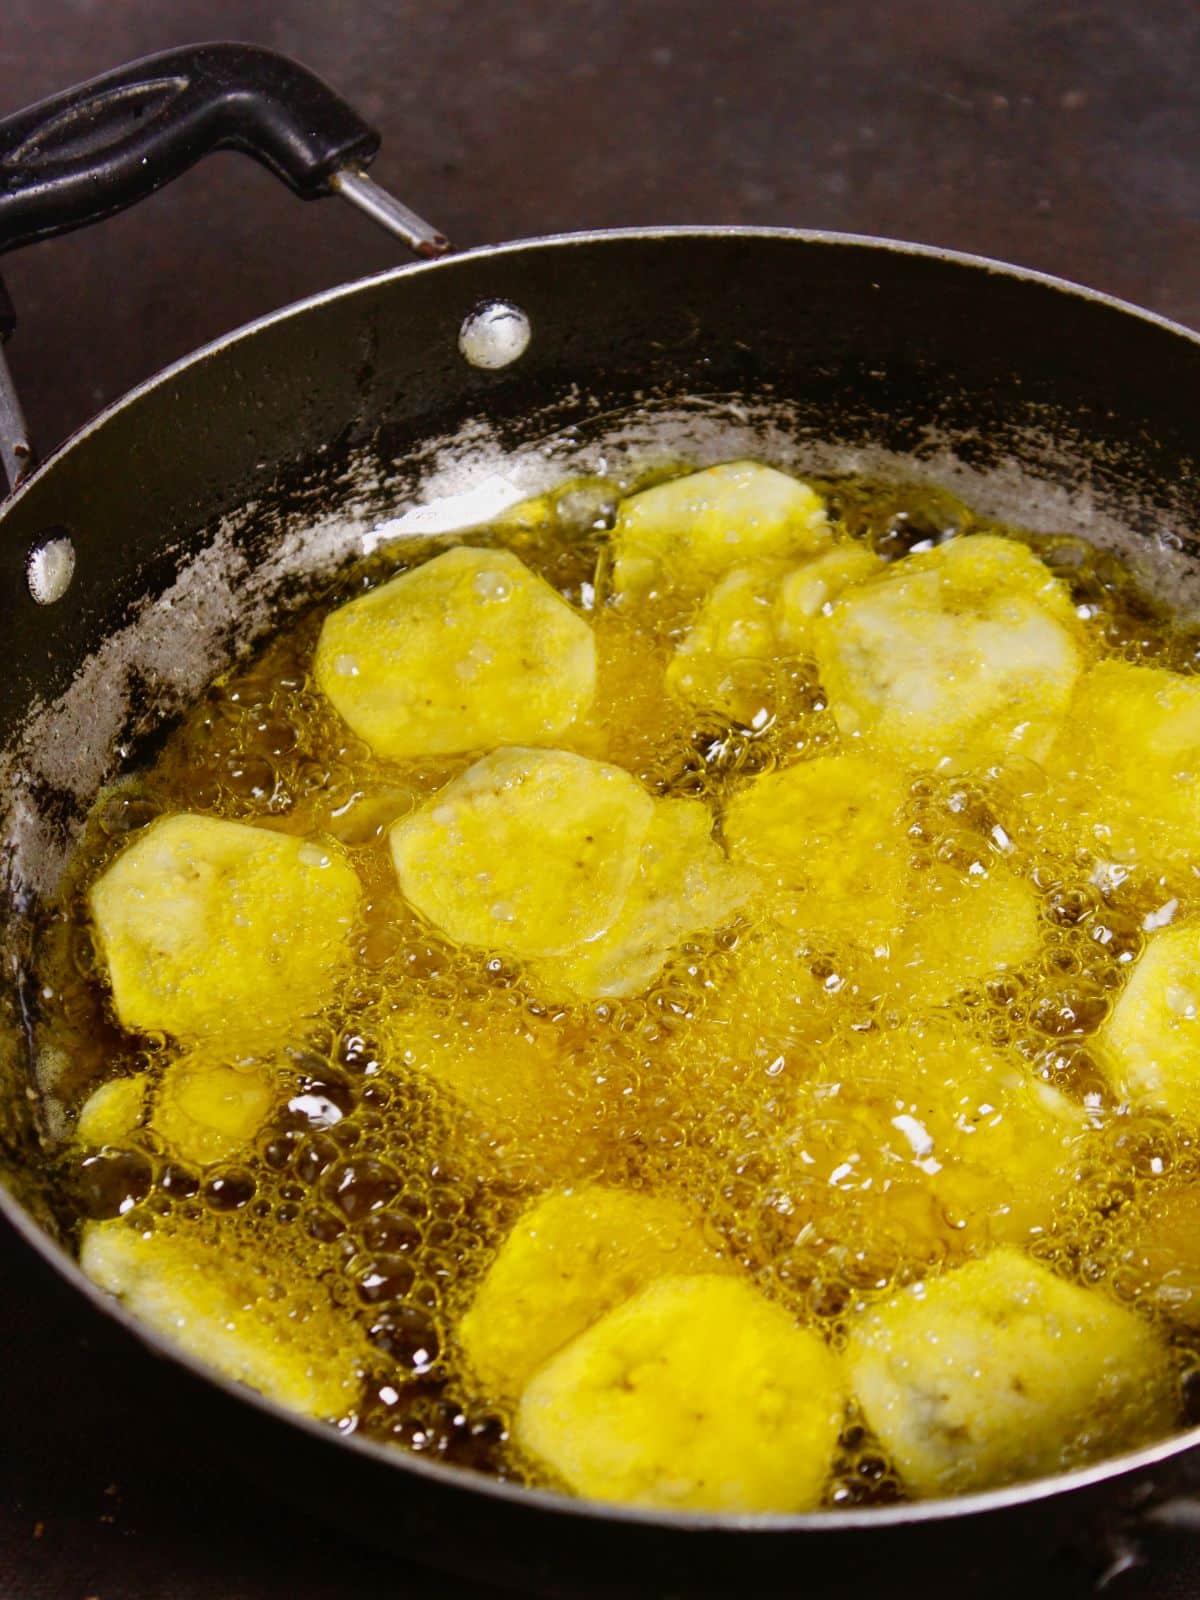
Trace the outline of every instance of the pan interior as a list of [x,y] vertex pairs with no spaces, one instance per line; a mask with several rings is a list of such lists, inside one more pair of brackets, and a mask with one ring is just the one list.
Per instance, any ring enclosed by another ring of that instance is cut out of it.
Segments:
[[[36,1041],[36,1002],[28,982],[30,929],[53,896],[90,802],[117,770],[138,760],[214,675],[240,660],[341,568],[385,542],[468,528],[570,476],[636,474],[665,463],[707,464],[746,456],[803,474],[850,474],[947,488],[983,514],[1039,532],[1074,534],[1123,556],[1150,590],[1180,610],[1200,609],[1200,566],[1194,480],[1169,475],[1141,439],[1092,435],[1087,416],[1040,402],[987,408],[971,421],[918,406],[880,422],[881,396],[864,404],[860,384],[782,398],[777,374],[748,388],[653,382],[614,401],[612,388],[551,381],[477,404],[424,436],[407,427],[353,428],[335,443],[263,473],[241,500],[191,524],[175,523],[155,562],[137,569],[136,592],[124,596],[119,619],[73,650],[69,680],[28,696],[4,743],[0,831],[11,908],[2,940],[6,986],[0,1032],[0,1167],[18,1204],[52,1237],[61,1231],[54,1201],[39,1179],[41,1152],[65,1131]],[[86,548],[75,583],[88,581]]]

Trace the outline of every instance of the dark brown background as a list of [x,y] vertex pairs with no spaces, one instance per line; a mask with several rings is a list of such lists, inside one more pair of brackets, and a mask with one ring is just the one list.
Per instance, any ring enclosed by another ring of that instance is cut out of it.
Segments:
[[[393,0],[0,0],[0,114],[137,54],[192,40],[231,36],[291,51],[343,91],[386,136],[375,174],[463,245],[563,229],[660,222],[784,223],[906,237],[1011,259],[1079,279],[1200,326],[1200,12],[1193,0],[643,0]],[[129,1365],[125,1349],[7,1235],[0,1242],[0,1593],[8,1600],[248,1600],[419,1595],[448,1585],[324,1531],[315,1504],[300,1511],[254,1497],[187,1425],[168,1371]],[[93,232],[38,246],[4,264],[22,324],[10,354],[37,442],[45,451],[108,399],[211,336],[308,292],[392,264],[396,248],[343,205],[300,205],[249,162],[221,155],[145,205]],[[1106,1592],[1116,1600],[1200,1595],[1200,1552],[1162,1542]],[[897,1575],[904,1595],[930,1577]]]

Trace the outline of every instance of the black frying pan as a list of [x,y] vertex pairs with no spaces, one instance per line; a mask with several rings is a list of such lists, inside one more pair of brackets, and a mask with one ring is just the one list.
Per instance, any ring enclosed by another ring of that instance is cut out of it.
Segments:
[[[1116,547],[1163,593],[1189,600],[1200,558],[1189,530],[1200,529],[1200,341],[1189,331],[1095,293],[999,264],[896,243],[784,230],[673,229],[568,236],[485,249],[346,285],[250,325],[168,369],[101,414],[34,472],[11,387],[0,381],[0,453],[19,483],[0,511],[0,595],[7,647],[0,682],[0,822],[7,907],[0,1028],[0,1207],[18,1231],[99,1309],[175,1364],[197,1393],[197,1426],[217,1428],[271,1484],[319,1485],[323,1508],[408,1554],[523,1588],[594,1594],[742,1589],[757,1594],[875,1580],[895,1588],[925,1572],[995,1575],[1073,1540],[1100,1561],[1118,1519],[1182,1497],[1200,1470],[1200,1430],[1067,1477],[937,1503],[801,1516],[708,1517],[622,1511],[507,1487],[299,1420],[176,1354],[88,1284],[59,1243],[54,1204],[41,1179],[43,1145],[29,1038],[37,1003],[24,979],[29,927],[95,791],[222,667],[242,653],[383,520],[433,501],[445,526],[570,472],[649,453],[704,462],[746,453],[814,471],[871,470],[950,486],[983,511]],[[442,248],[438,235],[361,179],[379,141],[323,84],[280,56],[221,44],[155,56],[0,124],[0,251],[93,221],[152,191],[212,148],[237,147],[259,158],[307,199],[341,191],[427,253]],[[459,349],[464,324],[483,309],[504,334],[528,327],[529,340],[483,341],[484,366]]]

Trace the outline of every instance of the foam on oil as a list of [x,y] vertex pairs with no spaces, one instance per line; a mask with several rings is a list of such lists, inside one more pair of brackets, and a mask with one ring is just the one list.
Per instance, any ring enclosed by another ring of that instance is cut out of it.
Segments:
[[[1186,1193],[1200,1169],[1196,1129],[1153,1113],[1120,1112],[1088,1046],[1166,899],[1160,884],[1134,874],[1105,881],[1048,817],[1013,834],[1012,774],[916,777],[893,844],[928,888],[1001,864],[1037,890],[1040,934],[1037,958],[950,998],[897,997],[849,943],[808,942],[753,911],[677,952],[648,991],[634,998],[552,1006],[534,999],[517,968],[446,941],[409,911],[397,891],[384,833],[470,763],[470,755],[382,763],[346,728],[310,682],[309,663],[323,614],[443,546],[409,542],[373,552],[243,669],[215,681],[146,767],[102,794],[41,948],[47,1074],[58,1102],[75,1109],[101,1081],[145,1070],[154,1082],[176,1053],[168,1040],[128,1037],[111,1018],[88,924],[85,891],[134,832],[167,811],[195,810],[344,844],[366,890],[351,976],[328,1011],[274,1050],[282,1110],[238,1159],[193,1171],[148,1127],[99,1152],[69,1147],[59,1160],[79,1220],[126,1215],[132,1226],[219,1245],[231,1263],[254,1261],[266,1294],[302,1314],[315,1295],[330,1301],[368,1351],[360,1400],[341,1425],[496,1474],[538,1480],[540,1470],[512,1448],[504,1405],[473,1387],[457,1356],[455,1326],[511,1222],[537,1193],[594,1180],[676,1195],[706,1217],[715,1241],[773,1297],[839,1343],[849,1311],[936,1266],[1014,1239],[1064,1273],[1147,1305],[1172,1338],[1185,1391],[1196,1364],[1200,1302],[1162,1292],[1173,1271],[1124,1246],[1127,1218]],[[810,659],[740,665],[737,722],[690,707],[662,691],[663,670],[688,626],[690,602],[668,590],[637,617],[606,603],[605,537],[624,483],[577,480],[484,536],[510,548],[593,623],[600,668],[595,709],[568,744],[629,769],[654,795],[704,798],[717,812],[746,779],[838,747],[838,732]],[[1118,561],[1070,537],[1028,539],[1069,588],[1094,653],[1195,671],[1200,635],[1147,600]],[[887,559],[987,526],[948,495],[853,480],[823,485],[840,536],[864,541]],[[999,1123],[1021,1135],[1041,1117],[1036,1086],[1075,1109],[1062,1184],[1027,1169],[1037,1140],[998,1138],[983,1165],[964,1161],[951,1185],[920,1169],[964,1128]],[[974,1107],[941,1126],[919,1098],[947,1049],[992,1051],[1023,1075],[1018,1086],[981,1082]],[[901,1494],[895,1473],[860,1421],[851,1417],[829,1494],[831,1505],[877,1503]],[[888,1057],[897,1075],[863,1086],[840,1068],[867,1049]]]

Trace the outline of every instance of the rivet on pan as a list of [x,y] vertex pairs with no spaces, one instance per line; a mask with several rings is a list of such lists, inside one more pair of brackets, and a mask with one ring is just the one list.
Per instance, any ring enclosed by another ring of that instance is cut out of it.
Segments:
[[529,345],[532,333],[532,325],[526,313],[513,303],[501,300],[482,303],[463,320],[458,337],[458,348],[465,360],[473,366],[490,370],[505,367],[521,357]]
[[41,605],[49,605],[61,599],[70,585],[75,571],[76,559],[73,543],[67,535],[61,535],[46,539],[33,547],[27,559],[26,574],[29,591],[34,601]]

